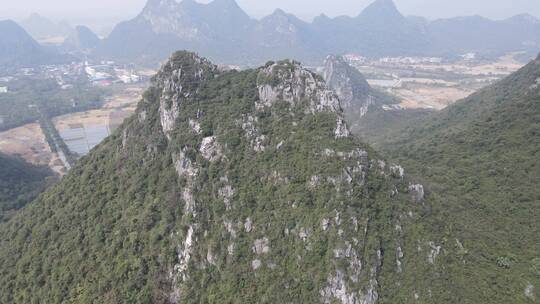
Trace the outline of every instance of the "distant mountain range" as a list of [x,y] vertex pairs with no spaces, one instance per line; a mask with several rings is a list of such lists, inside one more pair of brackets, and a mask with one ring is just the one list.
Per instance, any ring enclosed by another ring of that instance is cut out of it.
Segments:
[[332,18],[322,15],[308,23],[279,9],[258,21],[247,15],[234,0],[214,0],[206,5],[193,0],[149,0],[142,11],[135,19],[119,23],[107,38],[101,40],[87,27],[73,28],[65,22],[56,23],[35,13],[21,22],[21,26],[35,39],[45,39],[55,37],[66,37],[65,43],[60,47],[60,51],[103,59],[112,59],[119,62],[132,62],[155,67],[172,52],[183,49],[194,51],[213,60],[217,63],[244,66],[257,66],[269,60],[291,58],[313,65],[320,65],[328,54],[353,53],[368,57],[399,56],[436,56],[450,58],[473,52],[482,57],[495,57],[510,52],[526,51],[525,56],[540,51],[540,21],[534,17],[526,14],[515,16],[505,20],[495,21],[478,16],[460,17],[430,21],[422,17],[401,15],[392,0],[377,0],[355,17],[343,16]]
[[43,39],[57,37],[65,37],[69,35],[73,30],[71,26],[66,22],[55,22],[36,13],[34,13],[24,20],[21,21],[20,24],[33,38],[38,39]]
[[198,52],[220,63],[247,65],[257,65],[270,59],[293,58],[309,63],[321,63],[327,54],[355,53],[370,57],[408,55],[443,56],[455,56],[472,51],[487,56],[494,56],[511,51],[540,50],[540,21],[531,15],[519,15],[506,20],[494,21],[478,16],[452,18],[432,21],[419,17],[405,17],[397,9],[392,0],[377,0],[355,17],[343,17],[330,18],[322,14],[309,23],[278,9],[272,14],[259,20],[251,19],[234,0],[215,0],[207,5],[191,0],[149,0],[142,12],[133,19],[119,24],[94,54],[104,57],[112,57],[121,60],[155,64],[163,60],[175,49],[188,49]]
[[62,50],[72,53],[81,54],[88,54],[95,50],[101,43],[101,39],[89,28],[85,26],[77,26],[70,34],[65,40],[61,47]]
[[43,47],[38,43],[20,26],[14,22],[9,20],[4,21],[0,21],[0,68],[6,69],[7,68],[28,67],[36,65],[63,62],[69,59]]

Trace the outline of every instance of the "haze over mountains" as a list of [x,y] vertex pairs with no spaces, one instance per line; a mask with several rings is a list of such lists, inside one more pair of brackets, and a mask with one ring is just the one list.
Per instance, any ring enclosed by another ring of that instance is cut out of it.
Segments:
[[0,34],[2,38],[0,40],[0,67],[5,69],[9,68],[24,67],[46,64],[58,63],[67,61],[66,57],[62,56],[55,52],[45,48],[38,43],[21,27],[14,22],[9,20],[5,21],[0,21]]
[[540,50],[540,21],[532,16],[524,14],[500,21],[494,21],[478,16],[460,17],[430,21],[420,17],[405,17],[397,9],[392,0],[377,0],[355,17],[344,16],[333,18],[322,15],[316,18],[310,24],[278,8],[274,13],[259,20],[254,19],[247,15],[234,0],[215,0],[205,5],[192,0],[149,0],[141,13],[132,20],[122,22],[102,41],[87,27],[70,28],[66,23],[55,23],[35,14],[23,21],[24,28],[37,39],[65,37],[69,40],[58,50],[97,59],[111,59],[121,62],[156,66],[172,52],[181,49],[192,50],[210,58],[217,63],[244,66],[255,66],[272,59],[291,58],[313,65],[320,65],[328,54],[353,53],[368,57],[401,56],[437,56],[456,59],[459,55],[474,52],[480,57],[493,58],[509,52],[523,51],[531,54]]
[[72,30],[71,26],[66,22],[54,22],[49,19],[42,16],[36,13],[34,13],[27,18],[21,21],[20,24],[30,35],[36,39],[44,39],[48,38],[61,37],[69,35]]
[[452,56],[473,52],[488,56],[495,56],[512,51],[538,50],[540,46],[540,24],[536,18],[524,14],[499,22],[476,16],[437,20],[430,22],[420,18],[406,18],[398,11],[392,0],[377,0],[356,17],[345,17],[329,18],[323,15],[308,23],[278,9],[272,14],[259,20],[252,19],[232,0],[216,0],[208,4],[203,4],[190,0],[179,1],[173,0],[150,0],[140,14],[132,20],[120,23],[106,39],[96,54],[100,56],[110,56],[120,59],[154,63],[163,60],[171,52],[177,49],[188,49],[196,51],[220,63],[247,65],[259,64],[273,58],[293,58],[309,63],[319,63],[330,53],[355,53],[366,56],[401,56],[405,55]]
[[77,26],[66,38],[62,44],[61,49],[68,52],[81,53],[79,54],[87,55],[94,51],[100,44],[101,42],[100,38],[89,28],[85,26]]

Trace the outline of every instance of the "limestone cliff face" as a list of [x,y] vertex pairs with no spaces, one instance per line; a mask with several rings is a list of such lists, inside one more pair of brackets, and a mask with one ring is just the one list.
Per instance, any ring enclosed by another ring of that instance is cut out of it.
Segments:
[[161,126],[164,134],[170,139],[170,134],[176,127],[176,123],[182,108],[182,104],[197,94],[199,84],[213,77],[217,68],[208,61],[191,54],[189,59],[189,64],[172,60],[168,61],[162,68],[162,72],[158,74],[154,82],[155,87],[161,90],[159,102],[159,110]]
[[[60,275],[61,269],[47,269],[43,275],[45,283],[34,292],[47,301],[67,301],[124,302],[145,299],[153,303],[233,303],[321,303],[374,304],[381,300],[393,301],[397,284],[403,284],[411,301],[416,290],[402,276],[413,276],[423,264],[436,266],[444,249],[435,240],[421,239],[411,234],[425,203],[421,186],[409,182],[401,167],[388,164],[349,132],[337,96],[328,89],[323,79],[292,61],[272,62],[258,69],[242,71],[220,71],[208,61],[192,53],[178,52],[165,63],[141,101],[136,114],[121,129],[74,168],[57,189],[46,195],[48,202],[34,204],[33,216],[44,217],[38,229],[48,229],[48,223],[56,223],[49,241],[16,244],[2,243],[0,256],[25,255],[33,268],[53,258],[63,265],[85,265],[83,274],[75,272],[69,277]],[[66,214],[86,214],[77,220],[79,231],[61,219]],[[57,255],[54,248],[77,248],[77,255]],[[14,274],[22,263],[5,263],[3,271]],[[19,296],[21,303],[32,302],[33,296],[24,293]],[[2,297],[9,300],[13,291],[3,288]],[[79,232],[93,237],[86,242]],[[49,212],[39,212],[40,206],[47,206]],[[418,265],[413,263],[418,255],[423,262]],[[27,230],[12,226],[22,233]],[[69,195],[61,189],[71,189]],[[74,290],[67,295],[62,290]]]
[[303,107],[307,113],[315,113],[325,111],[337,113],[341,112],[340,104],[337,96],[333,91],[329,90],[323,80],[315,74],[303,68],[298,62],[290,61],[284,61],[277,63],[270,63],[264,68],[260,70],[258,78],[259,102],[258,107],[269,107],[277,101],[285,101],[289,103],[291,108],[298,107]]
[[362,74],[354,68],[349,65],[342,57],[330,55],[326,58],[323,76],[329,87],[333,89],[340,98],[341,104],[345,113],[351,117],[360,118],[367,114],[369,111],[381,106],[381,101],[374,90],[371,88]]
[[[296,292],[306,293],[303,298],[323,303],[376,303],[380,294],[383,259],[391,259],[396,272],[405,269],[399,231],[393,229],[383,232],[376,222],[383,219],[401,227],[413,219],[406,210],[414,210],[424,199],[417,191],[422,186],[405,184],[403,169],[398,166],[389,166],[349,133],[337,95],[327,87],[323,79],[294,61],[271,62],[256,70],[241,72],[220,72],[207,61],[187,52],[172,57],[155,79],[158,95],[161,128],[173,148],[171,156],[182,187],[180,200],[184,207],[179,230],[173,234],[177,255],[168,275],[171,285],[170,301],[174,303],[188,302],[198,293],[197,286],[202,287],[201,274],[213,271],[219,278],[211,289],[245,280],[262,288],[279,288],[269,299],[293,300]],[[239,77],[247,86],[235,94],[225,83],[231,83],[230,77]],[[373,211],[388,204],[400,206],[383,215]],[[258,290],[238,292],[248,298],[261,296]],[[376,192],[369,191],[367,184],[378,184]],[[314,285],[308,290],[300,286],[308,282]],[[212,125],[212,131],[203,129],[210,121]],[[207,91],[210,86],[217,90],[211,95]],[[186,136],[191,139],[189,144],[180,140]],[[214,100],[204,100],[201,96],[213,96]],[[239,94],[233,100],[230,95]]]

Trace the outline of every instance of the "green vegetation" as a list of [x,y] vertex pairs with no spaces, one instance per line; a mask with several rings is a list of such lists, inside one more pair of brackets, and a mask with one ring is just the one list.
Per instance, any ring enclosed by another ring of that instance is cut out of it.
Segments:
[[[293,104],[279,99],[266,101],[267,106],[260,105],[257,85],[271,78],[285,89],[300,67],[291,62],[279,63],[276,79],[264,69],[222,72],[190,53],[177,53],[162,69],[138,106],[137,113],[101,145],[83,158],[62,181],[0,226],[0,303],[171,303],[275,303],[340,303],[339,294],[351,301],[373,303],[375,290],[381,304],[410,303],[534,303],[529,285],[539,286],[540,233],[539,226],[539,93],[540,63],[535,62],[511,77],[434,116],[427,117],[378,143],[388,155],[403,162],[405,169],[424,182],[427,192],[425,200],[398,167],[382,161],[378,154],[354,137],[335,137],[341,114],[330,110],[314,111],[316,99],[303,92]],[[171,127],[165,136],[162,122]]]
[[41,114],[51,117],[69,113],[83,111],[100,107],[102,104],[105,91],[99,88],[93,87],[85,80],[81,80],[75,84],[72,88],[63,89],[53,80],[27,78],[0,84],[2,86],[8,86],[9,92],[4,94],[0,94],[0,131],[6,130],[20,126],[24,124],[34,122],[40,119]]
[[352,131],[362,139],[371,144],[375,149],[379,149],[381,144],[386,142],[391,141],[395,138],[396,134],[411,126],[415,125],[415,123],[420,122],[433,113],[433,110],[417,109],[412,109],[394,110],[386,111],[380,108],[368,112],[365,116],[360,119],[348,116],[348,121],[350,121],[352,126]]
[[53,174],[48,168],[42,167],[37,167],[27,163],[21,159],[0,154],[0,222],[6,221],[13,216],[15,211],[23,207],[55,181]]
[[[310,115],[306,108],[311,103],[307,97],[293,107],[281,100],[264,109],[256,110],[258,70],[218,72],[206,63],[195,61],[189,53],[179,53],[161,71],[139,105],[136,115],[126,121],[123,127],[80,161],[64,179],[0,229],[0,303],[168,303],[172,293],[177,295],[182,303],[321,303],[321,293],[338,270],[344,273],[346,283],[357,298],[368,291],[370,279],[379,279],[390,301],[396,297],[391,291],[397,281],[395,254],[398,244],[403,240],[403,250],[416,250],[416,241],[401,238],[395,227],[399,223],[404,234],[422,232],[405,213],[422,214],[421,206],[410,202],[406,181],[384,170],[378,162],[376,153],[352,137],[338,138],[334,135],[338,113],[326,111]],[[171,97],[163,89],[179,94],[163,104],[179,102],[182,108],[169,141],[161,130],[160,99]],[[212,162],[200,152],[201,142],[210,136],[216,136],[222,155]],[[251,118],[257,135],[263,135],[264,150],[256,151],[245,125]],[[263,239],[268,239],[268,253],[255,254],[254,243]],[[188,167],[193,165],[197,173],[195,177],[176,173],[181,164]],[[222,190],[229,185],[233,190],[229,202],[225,201]],[[189,124],[196,119],[202,127],[199,134]],[[190,259],[184,274],[179,267],[187,255]],[[285,74],[300,67],[291,65],[283,68]],[[191,231],[194,247],[185,247]],[[326,231],[320,226],[325,218],[330,223]],[[423,273],[432,273],[429,268],[418,264]],[[342,250],[344,256],[336,259],[336,250]],[[358,258],[353,264],[352,251]],[[413,253],[408,260],[416,259]]]
[[408,172],[424,182],[428,188],[433,202],[433,221],[443,223],[447,236],[443,248],[456,248],[457,238],[467,252],[460,258],[446,259],[446,271],[462,300],[458,303],[528,303],[535,302],[523,294],[528,281],[538,288],[540,284],[540,277],[534,273],[540,256],[540,130],[540,89],[538,83],[540,76],[540,61],[536,60],[504,80],[473,95],[440,112],[421,119],[417,119],[402,128],[382,134],[367,137],[390,157],[402,164]]

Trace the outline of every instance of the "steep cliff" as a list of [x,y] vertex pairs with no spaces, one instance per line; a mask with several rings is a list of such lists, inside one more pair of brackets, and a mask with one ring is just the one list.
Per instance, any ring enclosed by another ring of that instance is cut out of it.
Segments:
[[56,303],[369,303],[413,302],[416,297],[443,299],[445,278],[438,270],[439,256],[445,252],[422,226],[430,223],[423,219],[429,206],[422,186],[410,182],[400,166],[387,163],[349,133],[337,96],[327,88],[323,79],[292,61],[273,62],[254,70],[222,72],[208,61],[191,53],[178,52],[162,67],[131,119],[87,156],[58,184],[0,228],[0,301],[7,303],[47,302]]
[[384,105],[388,105],[397,102],[394,98],[371,88],[364,76],[355,68],[351,66],[341,56],[329,55],[324,62],[324,67],[323,76],[330,88],[335,91],[339,98],[345,114],[351,121],[355,121],[365,116],[368,112],[381,111]]

